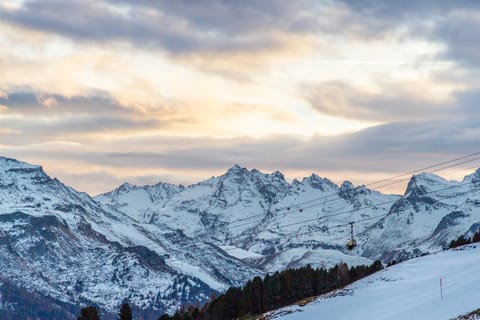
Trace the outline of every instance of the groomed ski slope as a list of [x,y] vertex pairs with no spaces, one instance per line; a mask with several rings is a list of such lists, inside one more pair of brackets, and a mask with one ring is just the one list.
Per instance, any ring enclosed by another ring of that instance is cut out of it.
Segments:
[[[275,312],[270,319],[307,320],[321,319],[336,320],[367,320],[375,319],[402,320],[409,319],[434,320],[451,319],[480,308],[480,245],[477,244],[414,259],[390,267],[334,293],[322,296],[313,302],[303,307],[293,306],[281,309]],[[440,277],[443,283],[443,300],[440,291]]]

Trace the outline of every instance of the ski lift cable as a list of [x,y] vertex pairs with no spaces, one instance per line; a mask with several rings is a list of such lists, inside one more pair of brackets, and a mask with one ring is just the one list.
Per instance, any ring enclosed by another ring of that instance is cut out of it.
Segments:
[[[274,215],[275,217],[284,215],[288,214],[292,212],[290,209],[294,206],[303,210],[312,208],[317,207],[323,205],[327,203],[331,203],[341,200],[337,197],[338,193],[333,193],[323,197],[314,199],[285,207],[288,210],[281,210],[277,211]],[[265,216],[265,214],[259,214],[257,215],[253,215],[246,218],[240,219],[235,222],[228,224],[234,228],[256,223],[262,220]],[[480,159],[480,157],[476,157],[478,158],[471,159],[458,163],[444,167],[431,171],[431,173],[434,173],[449,169],[457,166],[475,161]],[[410,180],[410,177],[399,180],[398,179],[403,175],[399,175],[391,179],[397,179],[389,183],[384,184],[376,188],[378,189],[393,185],[406,181]],[[250,222],[246,222],[237,226],[237,223],[250,220],[261,215],[262,219],[256,219]],[[299,204],[302,204],[315,202],[322,201],[323,199],[323,203],[315,203],[307,206],[299,207]],[[415,171],[410,171],[408,174],[419,171],[430,167],[425,167]],[[387,179],[383,179],[382,182],[388,181]],[[458,159],[463,159],[466,157],[462,157]],[[450,160],[449,163],[450,163],[454,160]],[[333,199],[327,199],[333,197]]]
[[[317,220],[320,222],[326,218],[337,216],[362,210],[369,209],[378,206],[390,204],[399,200],[395,199],[363,207],[349,210],[326,215],[293,223],[288,225],[282,226],[283,227],[298,225],[304,223],[311,222]],[[229,225],[231,229],[237,229],[237,228],[261,222],[264,218],[253,221],[247,222],[240,224],[232,223]],[[455,164],[452,164],[446,167],[441,168],[431,172],[436,172],[454,167],[477,160],[480,160],[480,156],[479,158],[472,159]],[[146,242],[139,242],[135,243],[135,246],[146,246],[155,247],[155,244],[151,245],[154,240]],[[319,206],[318,204],[316,205],[312,205],[302,208],[305,209],[309,209],[314,208]],[[189,237],[196,235],[194,234],[184,234],[184,236]],[[457,187],[459,185],[445,187],[445,189]],[[222,226],[215,226],[211,229],[215,230]],[[325,202],[329,203],[333,202],[333,200],[325,201]],[[469,156],[465,156],[457,159],[463,159]],[[239,236],[235,236],[228,239],[233,239]],[[282,215],[288,214],[290,212],[286,212]],[[452,160],[447,162],[452,163]],[[435,192],[441,191],[440,189]],[[337,197],[335,200],[339,200]],[[175,243],[172,240],[171,243]]]
[[[397,175],[372,182],[363,186],[367,187],[371,187],[375,185],[379,184],[400,178],[405,176],[414,174],[420,172],[438,167],[455,162],[466,159],[476,156],[480,155],[480,151],[455,158],[445,161],[437,163],[420,168],[408,171]],[[301,205],[315,201],[319,199],[324,199],[323,197],[302,202],[296,204]],[[284,209],[287,207],[281,207],[278,209]],[[475,159],[476,160],[479,158]],[[377,188],[379,187],[374,187]]]
[[[328,226],[328,229],[343,228],[350,225],[353,223],[357,224],[363,222],[388,216],[397,213],[411,209],[411,207],[403,208],[392,211],[385,214],[377,215],[352,221],[349,222],[331,226]],[[169,251],[161,252],[157,252],[158,255],[167,254],[174,252],[184,253],[188,250],[193,249],[197,249],[205,246],[209,246],[218,247],[218,246],[212,243],[202,243],[200,244],[180,249],[176,249]],[[480,188],[474,188],[460,194],[456,194],[442,198],[445,199],[449,199],[459,197],[471,192],[475,192],[480,191]],[[469,184],[467,183],[462,184],[434,190],[424,194],[425,195],[431,194],[453,188]],[[312,232],[317,232],[322,230],[310,230],[294,234],[294,236],[299,236],[308,234],[312,234]],[[65,276],[78,274],[78,268],[77,270],[63,273],[59,274],[60,275]],[[185,261],[190,258],[177,258],[167,260],[169,263],[179,261]],[[44,270],[35,269],[25,264],[24,265],[35,273],[41,272]],[[282,226],[280,227],[284,228],[290,226],[297,225],[309,221],[304,221],[296,223]],[[234,248],[229,248],[222,250],[225,252],[241,249],[236,247]],[[278,229],[266,229],[262,231],[278,231]],[[153,245],[150,249],[155,248]]]
[[[277,231],[293,226],[305,224],[311,222],[318,220],[316,219],[309,219],[279,226],[275,228],[268,228],[260,231],[262,232],[269,231]],[[388,215],[396,213],[410,209],[410,207],[402,210],[398,210],[390,211],[386,213],[365,218],[353,221],[353,223],[358,223],[384,217]],[[351,213],[371,208],[381,204],[378,204],[341,212],[329,215],[322,217],[325,218],[332,217],[342,215],[347,213]],[[454,186],[450,186],[425,193],[424,196],[433,194],[438,192],[460,187],[470,183],[463,183]],[[184,252],[189,249],[196,248],[202,244],[199,244],[176,250],[179,252]],[[350,222],[346,223],[340,224],[339,225],[329,226],[328,229],[332,229],[337,228],[348,226]],[[248,238],[249,237],[242,234],[236,236],[230,237],[229,240],[244,238]],[[470,192],[479,191],[480,189],[474,189],[464,192],[462,195]],[[456,194],[450,197],[445,197],[442,199],[448,199],[460,196]],[[398,199],[394,200],[395,201],[382,202],[382,204],[391,203],[398,201]],[[166,251],[160,254],[167,254],[170,253]],[[208,245],[217,246],[214,244],[208,243]],[[232,248],[233,251],[239,248]],[[223,251],[229,251],[228,249]]]
[[[249,221],[251,222],[247,222],[240,224],[230,224],[230,229],[234,229],[248,225],[257,223],[260,221]],[[371,205],[364,208],[371,208],[377,206],[379,206],[392,203],[393,202],[398,201],[398,199],[394,199],[396,200],[390,200],[380,203],[373,205]],[[323,205],[323,203],[319,204],[314,204],[307,206],[303,207],[303,210],[315,208]],[[336,201],[339,201],[339,197],[329,201],[324,201],[324,203],[332,203]],[[467,161],[457,164],[459,165],[463,164],[477,160],[480,160],[480,158],[479,158],[471,160]],[[437,172],[441,170],[445,170],[453,167],[455,166],[450,166],[447,168],[447,167],[434,171]],[[328,215],[324,216],[314,218],[316,219],[323,219],[324,217],[328,217],[332,216],[332,215]],[[276,215],[276,217],[284,215],[285,215],[289,212],[281,214]],[[354,211],[357,209],[353,209],[346,212],[347,213]],[[338,213],[334,213],[333,216],[338,215]],[[397,183],[399,182],[394,182]],[[393,184],[395,183],[390,183]]]
[[[274,229],[266,229],[261,231],[275,231],[280,228],[284,228],[297,225],[303,224],[317,220],[322,220],[331,217],[363,210],[384,204],[391,203],[399,200],[397,198],[393,201],[388,201],[377,204],[337,213],[323,216],[319,218],[309,219],[281,226]],[[408,172],[410,173],[429,168],[449,163],[458,160],[466,159],[472,156],[480,153],[480,152],[454,159],[413,171]],[[164,248],[161,245],[149,242],[142,243],[136,243],[133,245],[137,246],[148,245],[151,249],[158,248]],[[437,190],[432,191],[424,194],[425,195],[453,188],[459,187],[466,184],[458,184],[460,185],[451,186]],[[366,221],[385,216],[391,213],[391,212],[377,216],[373,216],[362,220],[355,221],[355,223],[360,222]],[[447,167],[438,170],[443,170],[469,162],[479,159],[472,159],[460,163],[451,165]],[[172,252],[183,252],[183,250],[177,249],[172,249],[159,254],[168,254]],[[244,235],[237,235],[239,236],[230,237],[229,240],[245,237]],[[304,209],[314,207],[313,205],[308,207],[304,207]],[[329,229],[335,228],[337,226],[330,226]],[[339,225],[339,227],[345,227],[344,223],[343,225]],[[236,250],[238,248],[232,248],[232,250]],[[175,242],[173,241],[170,243],[175,244]],[[184,235],[188,237],[192,235]],[[187,250],[190,247],[186,247]],[[223,251],[229,251],[228,249]],[[399,175],[395,177],[402,176]],[[382,180],[385,181],[386,179]]]

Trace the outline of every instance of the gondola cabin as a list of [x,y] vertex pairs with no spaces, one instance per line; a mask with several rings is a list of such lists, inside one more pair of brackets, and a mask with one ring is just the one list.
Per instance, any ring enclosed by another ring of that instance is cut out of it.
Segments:
[[350,222],[350,238],[347,242],[346,247],[348,250],[352,250],[357,246],[357,242],[354,238],[353,231],[353,222]]
[[348,250],[352,250],[357,246],[357,242],[356,240],[352,238],[347,241],[346,247]]

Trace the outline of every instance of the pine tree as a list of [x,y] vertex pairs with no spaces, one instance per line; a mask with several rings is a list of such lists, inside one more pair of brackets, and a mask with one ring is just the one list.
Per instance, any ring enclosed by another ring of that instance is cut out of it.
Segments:
[[77,318],[77,320],[100,320],[96,307],[92,306],[88,306],[81,309],[81,312],[80,317]]
[[120,317],[119,320],[132,320],[133,318],[132,312],[130,307],[128,303],[124,303],[121,308],[119,316]]
[[475,233],[472,239],[472,243],[476,243],[480,242],[480,231],[479,231]]

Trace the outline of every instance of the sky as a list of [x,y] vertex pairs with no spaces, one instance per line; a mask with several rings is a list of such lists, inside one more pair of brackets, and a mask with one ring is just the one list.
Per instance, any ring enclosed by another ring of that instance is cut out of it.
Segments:
[[[125,182],[142,185],[163,182],[190,184],[221,174],[235,164],[268,172],[279,170],[289,179],[305,177],[313,172],[339,183],[347,179],[357,184],[365,184],[417,168],[480,151],[480,109],[477,105],[480,98],[480,2],[463,0],[383,1],[377,0],[299,1],[207,0],[149,1],[101,0],[49,0],[35,1],[1,0],[0,5],[0,155],[43,165],[46,172],[67,184],[93,195],[108,191]],[[440,173],[448,178],[459,178],[480,166],[478,161]],[[400,192],[401,186],[385,191]]]

